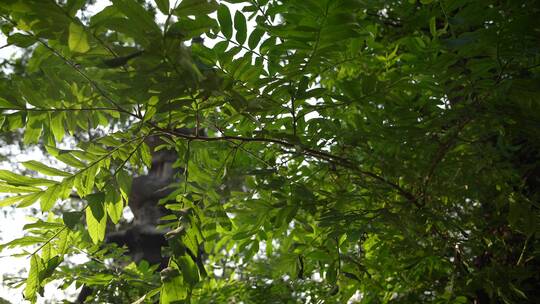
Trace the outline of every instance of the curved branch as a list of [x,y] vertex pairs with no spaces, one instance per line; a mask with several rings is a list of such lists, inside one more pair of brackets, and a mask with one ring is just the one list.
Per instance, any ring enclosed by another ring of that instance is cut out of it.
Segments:
[[295,148],[299,153],[326,161],[335,165],[350,169],[360,174],[378,181],[397,191],[402,196],[416,205],[417,204],[417,200],[416,196],[407,190],[395,183],[390,181],[383,177],[375,173],[361,169],[358,165],[349,159],[311,148],[302,146],[296,143],[292,143],[284,140],[271,138],[261,137],[222,136],[217,137],[195,136],[176,131],[163,128],[160,127],[151,122],[147,122],[157,130],[170,135],[192,141],[203,141],[207,142],[218,141],[229,141],[252,142],[267,143],[280,145],[281,147]]

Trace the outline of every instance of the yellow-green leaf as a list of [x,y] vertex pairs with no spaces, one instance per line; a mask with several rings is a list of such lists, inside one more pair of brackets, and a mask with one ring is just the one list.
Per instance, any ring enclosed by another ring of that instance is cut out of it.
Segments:
[[39,275],[41,269],[40,264],[39,257],[35,254],[31,256],[30,264],[30,268],[26,282],[26,287],[24,291],[24,295],[25,299],[33,303],[37,300],[37,292],[40,286]]
[[24,144],[27,145],[33,144],[37,144],[40,137],[42,133],[43,123],[44,122],[46,113],[29,113],[25,127],[23,139]]
[[149,168],[151,167],[152,163],[152,155],[150,149],[146,143],[142,143],[141,147],[140,145],[139,151],[141,159],[145,165]]
[[167,304],[171,303],[175,303],[178,301],[185,300],[187,296],[187,290],[184,284],[183,280],[181,276],[177,276],[163,283],[160,296],[160,303]]
[[118,173],[116,177],[118,185],[119,185],[121,192],[122,196],[127,200],[129,196],[131,189],[132,179],[130,175],[123,169],[118,172]]
[[21,163],[26,167],[26,168],[49,176],[71,176],[71,174],[45,165],[39,162],[35,161],[29,161]]
[[111,189],[107,189],[105,196],[105,200],[106,204],[107,212],[111,220],[115,224],[117,224],[122,216],[124,206],[122,198],[120,194],[117,190],[110,186]]
[[42,191],[43,192],[39,192],[28,194],[30,195],[25,195],[18,205],[17,204],[17,208],[22,208],[27,207],[34,204],[38,199],[40,199],[44,192]]
[[49,187],[47,190],[46,189],[40,199],[40,204],[42,212],[43,211],[47,211],[51,209],[52,208],[59,197],[59,189],[58,185],[57,185]]
[[90,48],[88,41],[87,35],[83,27],[75,23],[71,23],[69,27],[69,34],[68,45],[70,50],[74,52],[83,53],[87,52]]
[[5,183],[0,183],[0,192],[3,193],[25,193],[36,192],[41,191],[41,189],[36,187],[26,186],[16,186]]
[[104,240],[106,227],[106,219],[107,221],[106,211],[104,207],[104,198],[105,198],[103,193],[98,193],[96,194],[91,194],[86,197],[89,205],[86,209],[86,218],[88,230],[90,236],[93,242],[96,244]]
[[98,168],[99,163],[93,165],[89,167],[85,173],[85,193],[91,193],[94,187],[95,183],[95,178],[98,172],[99,166]]
[[63,229],[59,234],[56,243],[57,250],[59,254],[63,255],[67,252],[69,237],[69,233],[70,233],[68,229]]
[[50,186],[58,183],[57,182],[45,179],[39,178],[35,178],[19,175],[6,170],[0,170],[0,180],[2,180],[9,184],[17,186]]
[[53,134],[56,140],[57,141],[61,141],[63,138],[65,134],[64,121],[65,113],[63,112],[60,112],[56,113],[52,113],[51,117],[50,118],[50,127]]
[[2,200],[0,200],[0,207],[4,207],[12,205],[17,203],[27,196],[28,195],[18,195],[20,196],[16,196],[8,197]]

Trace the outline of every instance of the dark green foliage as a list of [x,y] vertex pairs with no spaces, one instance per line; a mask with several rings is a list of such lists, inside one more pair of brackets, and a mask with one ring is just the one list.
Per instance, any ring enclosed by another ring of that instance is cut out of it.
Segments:
[[[540,11],[535,1],[436,1],[274,0],[228,1],[183,0],[173,7],[160,0],[152,10],[134,0],[117,0],[85,22],[74,16],[85,7],[81,1],[8,1],[0,2],[0,17],[9,43],[25,49],[25,58],[0,79],[0,124],[6,134],[23,130],[23,144],[40,146],[70,169],[63,171],[33,161],[27,165],[40,176],[22,176],[7,172],[0,173],[0,192],[11,193],[0,205],[29,206],[39,201],[48,218],[27,228],[28,234],[1,247],[41,246],[27,252],[31,265],[24,296],[34,302],[43,286],[52,279],[89,285],[96,290],[94,302],[130,301],[172,303],[343,303],[352,298],[364,303],[539,303],[540,140]],[[164,218],[162,227],[168,231],[170,263],[161,273],[146,263],[137,265],[121,259],[122,250],[102,243],[108,218],[117,223],[130,194],[131,177],[151,166],[152,152],[162,149],[176,150],[181,171],[162,205],[172,213]],[[86,252],[93,260],[85,265],[66,266],[69,255]],[[74,135],[79,147],[70,151],[58,148],[68,134]],[[64,209],[73,193],[84,199],[82,209]],[[151,136],[160,136],[164,144],[150,148],[144,141]],[[188,48],[184,43],[203,34],[207,39]],[[167,17],[163,25],[153,21],[158,10]],[[192,134],[179,131],[181,127],[199,131]],[[102,136],[76,136],[100,131]],[[243,4],[233,8],[224,2]]]

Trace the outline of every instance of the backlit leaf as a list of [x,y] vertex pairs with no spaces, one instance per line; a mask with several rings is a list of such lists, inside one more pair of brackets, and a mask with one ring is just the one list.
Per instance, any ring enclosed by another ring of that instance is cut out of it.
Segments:
[[45,190],[43,194],[40,198],[40,202],[41,210],[44,211],[48,211],[53,207],[55,202],[58,200],[60,192],[58,191],[60,187],[59,185],[54,185]]
[[19,175],[6,170],[0,170],[0,179],[12,185],[19,186],[50,186],[56,184],[57,182],[41,178],[36,178],[25,176]]
[[41,283],[39,278],[39,274],[42,269],[40,261],[38,255],[32,255],[30,261],[30,269],[26,281],[26,286],[24,290],[24,295],[25,299],[33,303],[37,300],[37,293],[40,288]]
[[115,224],[117,224],[122,216],[124,205],[123,200],[119,192],[115,189],[107,189],[105,195],[105,200],[107,212],[111,220]]
[[103,241],[105,237],[105,233],[107,220],[107,216],[105,206],[105,195],[102,193],[95,194],[87,195],[86,199],[88,203],[88,207],[86,209],[86,220],[87,224],[88,232],[93,242],[97,244]]
[[26,168],[49,176],[71,176],[71,174],[45,165],[39,162],[35,161],[27,161],[22,163]]
[[88,40],[87,34],[82,26],[72,22],[69,26],[69,39],[68,41],[69,49],[74,52],[83,53],[87,52],[90,48]]
[[127,200],[129,197],[131,191],[132,177],[123,169],[117,173],[116,180],[120,188],[121,193],[123,197]]

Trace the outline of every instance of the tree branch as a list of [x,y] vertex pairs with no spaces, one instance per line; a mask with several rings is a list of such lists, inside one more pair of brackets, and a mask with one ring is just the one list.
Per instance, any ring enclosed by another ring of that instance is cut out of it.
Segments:
[[171,135],[177,137],[186,139],[190,141],[203,141],[207,142],[218,141],[230,141],[251,142],[268,143],[280,145],[281,147],[295,148],[297,153],[299,153],[327,161],[333,164],[350,169],[360,174],[378,181],[397,191],[402,196],[412,202],[417,203],[417,199],[415,195],[398,185],[375,173],[361,169],[359,166],[349,159],[326,152],[306,147],[300,146],[299,144],[293,143],[278,139],[262,137],[221,136],[217,137],[195,136],[172,130],[162,128],[151,122],[147,122],[157,130]]

